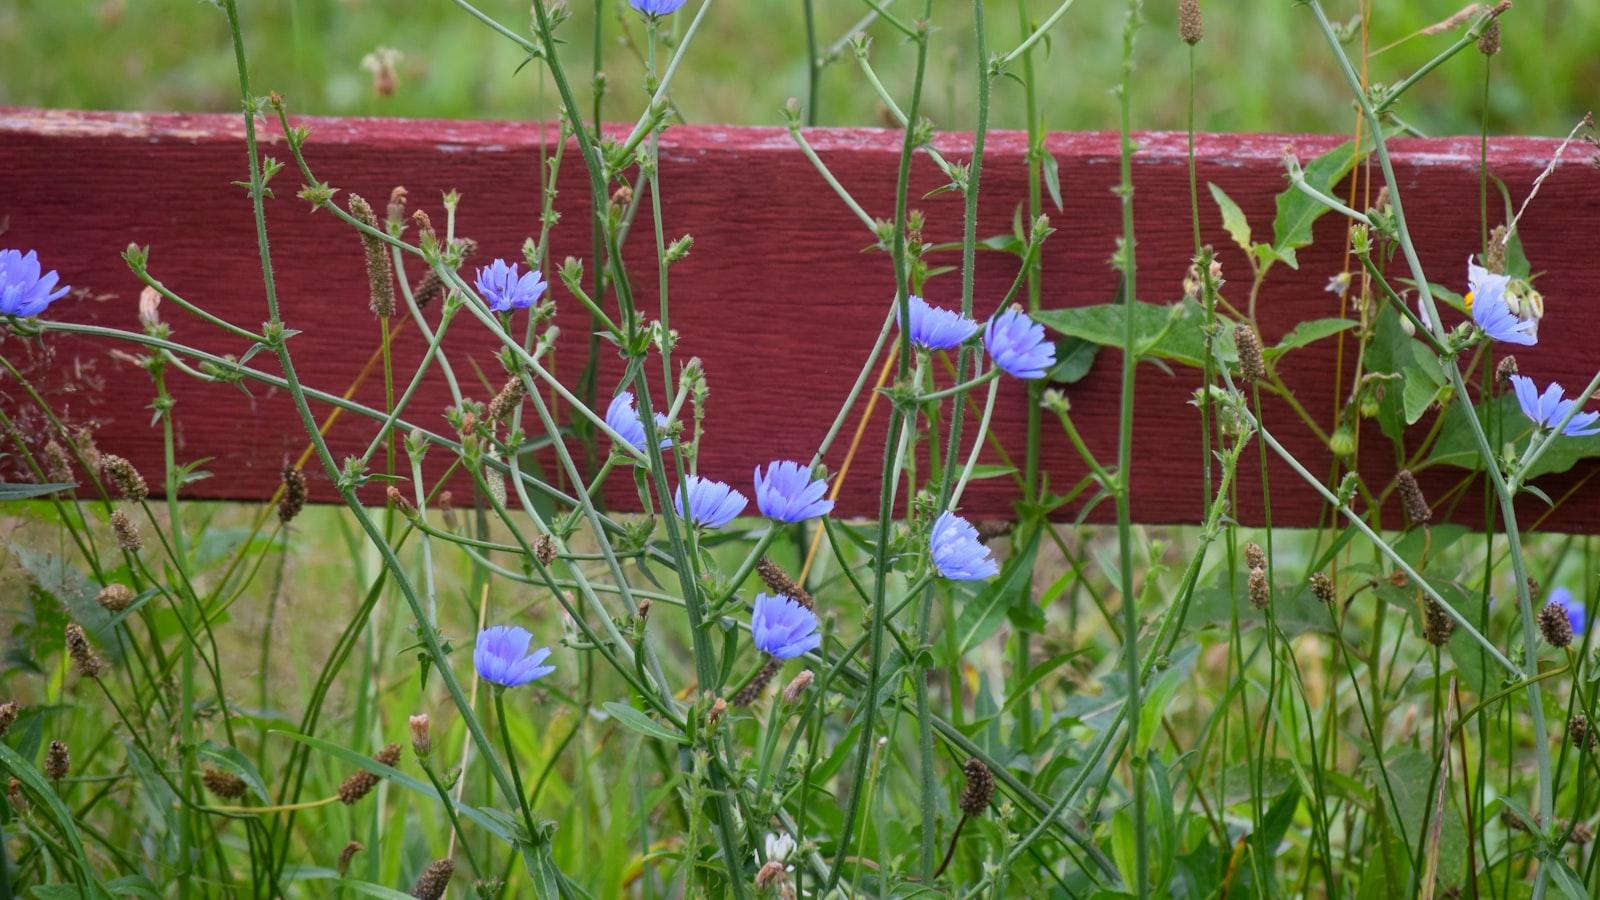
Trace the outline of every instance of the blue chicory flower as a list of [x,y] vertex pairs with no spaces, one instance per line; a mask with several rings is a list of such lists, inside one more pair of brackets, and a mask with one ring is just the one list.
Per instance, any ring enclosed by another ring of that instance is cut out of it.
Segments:
[[988,548],[980,542],[975,528],[964,519],[949,511],[945,511],[935,521],[930,537],[930,548],[933,564],[940,575],[951,580],[966,581],[983,580],[998,574],[999,565],[992,557]]
[[826,481],[812,479],[812,469],[794,461],[771,461],[764,475],[759,465],[754,470],[754,490],[758,506],[763,515],[775,521],[793,523],[825,515],[832,510],[834,502],[822,499],[826,489]]
[[758,649],[780,660],[791,659],[818,648],[821,642],[817,619],[813,611],[788,596],[759,593],[755,599],[751,624],[752,640]]
[[515,626],[493,626],[479,632],[473,655],[474,665],[481,679],[503,687],[516,687],[546,676],[555,670],[555,666],[541,665],[551,654],[550,648],[543,648],[527,653],[533,635],[525,629]]
[[1055,349],[1053,344],[1045,339],[1043,326],[1034,322],[1020,309],[1013,307],[991,318],[984,329],[984,344],[995,365],[1018,379],[1041,379],[1055,362]]
[[[955,311],[932,306],[919,296],[911,295],[909,299],[909,322],[908,337],[912,343],[929,351],[948,350],[959,345],[973,335],[979,327],[977,323]],[[896,314],[898,322],[899,310],[897,305]]]
[[[688,476],[683,486],[674,492],[675,504],[678,514],[693,525],[716,529],[724,526],[738,515],[745,507],[748,501],[746,497],[726,484],[695,476]],[[684,508],[684,493],[688,494],[688,513]]]
[[1510,279],[1505,275],[1491,273],[1469,259],[1469,291],[1464,298],[1475,323],[1491,340],[1522,345],[1533,345],[1537,343],[1537,320],[1521,320],[1509,307],[1505,295]]
[[55,288],[60,276],[53,270],[41,276],[41,268],[35,250],[24,254],[16,250],[0,250],[0,314],[25,318],[36,316],[55,300],[63,296],[71,289],[67,286]]
[[[1522,412],[1540,428],[1552,429],[1564,420],[1577,402],[1572,399],[1565,399],[1560,384],[1553,382],[1541,393],[1530,378],[1520,375],[1514,375],[1510,378]],[[1600,412],[1581,412],[1573,416],[1562,431],[1566,436],[1581,437],[1600,433],[1600,425],[1595,424],[1600,418]]]
[[1567,588],[1557,587],[1551,590],[1547,603],[1564,609],[1575,635],[1582,635],[1586,624],[1586,612],[1584,604],[1577,600]]
[[[636,449],[642,450],[645,442],[645,430],[636,408],[633,392],[624,391],[615,396],[609,405],[604,417],[606,425],[618,434],[630,445]],[[655,412],[654,419],[659,433],[665,430],[669,423],[667,418],[662,412]],[[661,437],[659,447],[664,450],[671,446],[671,438]]]
[[491,309],[498,312],[529,308],[544,294],[548,287],[539,270],[533,270],[519,276],[519,266],[515,263],[508,264],[504,259],[496,259],[489,265],[478,269],[476,288]]
[[685,4],[686,0],[629,0],[631,6],[640,13],[653,17],[664,16],[675,12]]

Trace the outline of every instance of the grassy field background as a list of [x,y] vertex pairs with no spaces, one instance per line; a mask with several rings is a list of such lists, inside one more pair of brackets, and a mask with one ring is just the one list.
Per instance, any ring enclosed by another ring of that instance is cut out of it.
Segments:
[[[512,75],[522,61],[518,51],[447,0],[274,0],[246,4],[256,84],[283,92],[300,113],[334,115],[515,119],[550,116],[553,108],[534,66]],[[12,0],[0,6],[0,104],[138,110],[233,111],[233,60],[222,15],[204,0]],[[1309,11],[1287,0],[1203,4],[1206,36],[1199,55],[1198,127],[1215,131],[1341,132],[1351,128],[1342,86],[1319,42]],[[801,0],[724,1],[711,11],[706,34],[674,85],[674,99],[691,122],[779,125],[783,101],[807,93],[804,11]],[[1504,18],[1503,46],[1487,96],[1491,132],[1563,135],[1593,103],[1600,76],[1600,3],[1525,0]],[[1051,35],[1040,98],[1046,126],[1053,130],[1113,129],[1116,103],[1108,90],[1118,67],[1123,4],[1086,0],[1073,6]],[[621,0],[571,0],[566,52],[574,72],[590,71],[594,15],[605,24],[609,118],[633,119],[640,104],[637,19]],[[1407,0],[1365,4],[1372,79],[1396,82],[1449,44],[1460,30],[1420,36],[1418,31],[1459,11],[1461,0]],[[1176,36],[1175,1],[1145,3],[1148,26],[1140,37],[1137,127],[1182,129],[1188,54]],[[1398,111],[1407,123],[1428,134],[1477,133],[1484,104],[1484,58],[1468,52],[1424,80]],[[932,116],[939,128],[960,129],[970,123],[971,47],[964,3],[938,2],[933,23],[944,31],[933,64]],[[879,124],[883,113],[847,49],[823,71],[818,122],[839,125]],[[857,1],[819,0],[815,4],[819,46],[840,45],[868,8]],[[909,80],[909,50],[892,30],[875,24],[873,60],[893,91]],[[1021,33],[1016,3],[999,0],[988,5],[994,52],[1011,48]],[[393,95],[379,97],[362,59],[381,47],[400,52]],[[1022,128],[1020,86],[999,81],[993,114],[997,127]],[[513,27],[527,27],[527,0],[481,0],[481,9]],[[1350,23],[1363,4],[1342,0],[1329,4],[1330,14]],[[1024,0],[1028,15],[1037,22],[1057,6],[1054,0]],[[909,17],[910,2],[889,5]]]

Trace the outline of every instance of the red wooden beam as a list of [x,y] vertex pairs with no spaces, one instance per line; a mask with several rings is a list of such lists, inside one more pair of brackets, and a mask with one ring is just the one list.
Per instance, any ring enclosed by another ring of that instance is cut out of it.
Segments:
[[[693,253],[672,269],[672,326],[682,334],[676,358],[702,357],[712,390],[700,472],[747,489],[752,467],[776,457],[805,458],[818,443],[865,357],[894,289],[885,257],[860,251],[872,241],[780,128],[675,127],[662,139],[661,179],[668,236],[694,235]],[[119,257],[130,242],[151,246],[151,271],[168,286],[224,318],[253,327],[266,317],[248,198],[234,185],[246,168],[238,117],[0,109],[0,246],[29,248],[91,298],[57,303],[53,318],[136,329],[139,285]],[[475,262],[516,257],[524,237],[537,233],[539,151],[549,127],[499,122],[306,119],[313,130],[306,154],[318,177],[379,205],[398,184],[442,224],[441,191],[461,191],[458,231],[482,245]],[[268,211],[280,295],[300,375],[309,385],[342,394],[377,346],[377,323],[367,310],[360,244],[349,229],[291,196],[300,181],[291,167],[278,177]],[[1578,160],[1558,167],[1520,224],[1549,311],[1539,347],[1517,352],[1524,371],[1577,387],[1597,365],[1600,172]],[[256,386],[250,400],[231,387],[174,378],[181,460],[209,457],[212,476],[185,490],[191,498],[262,499],[276,487],[280,467],[306,444],[285,394]],[[1107,261],[1119,232],[1115,133],[1056,133],[1047,145],[1059,163],[1066,212],[1050,214],[1057,233],[1043,246],[1044,301],[1047,308],[1107,302],[1116,285]],[[154,473],[161,468],[161,434],[151,426],[149,380],[106,342],[51,336],[48,365],[8,339],[0,351],[34,370],[70,421],[97,423],[99,445]],[[1433,278],[1462,291],[1465,258],[1479,246],[1477,138],[1392,141],[1412,233]],[[1188,404],[1198,373],[1147,366],[1140,373],[1135,432],[1134,515],[1141,522],[1193,522],[1202,511],[1198,413]],[[1142,133],[1134,172],[1142,299],[1167,303],[1177,297],[1192,252],[1184,134]],[[1248,270],[1202,186],[1213,181],[1235,198],[1260,233],[1269,230],[1287,144],[1305,161],[1339,143],[1329,136],[1199,135],[1202,224],[1239,296]],[[1323,285],[1346,267],[1339,216],[1328,215],[1294,271],[1277,266],[1258,299],[1264,337],[1271,343],[1301,320],[1338,315],[1339,303]],[[809,130],[816,150],[871,215],[889,216],[900,134],[868,129]],[[1006,233],[1027,186],[1023,134],[990,134],[983,171],[979,235]],[[1113,457],[1118,409],[1116,352],[1106,351],[1088,377],[1068,388],[1075,419],[1095,451]],[[554,231],[552,259],[590,256],[587,192],[577,154],[569,153],[559,179],[562,220]],[[1588,463],[1539,483],[1554,498],[1577,489],[1545,523],[1546,529],[1600,531],[1600,488]],[[1334,385],[1334,343],[1297,351],[1288,378],[1302,404],[1328,429],[1336,392],[1350,387]],[[1555,140],[1499,137],[1489,145],[1489,166],[1519,200],[1553,156]],[[959,240],[961,202],[953,192],[924,196],[942,182],[932,163],[919,156],[911,190],[931,241]],[[1324,505],[1276,460],[1270,468],[1274,524],[1310,526],[1326,519]],[[498,374],[487,336],[463,315],[446,342],[472,397],[489,399],[466,360]],[[846,515],[871,515],[876,507],[875,465],[883,439],[882,422],[872,425],[840,505]],[[1330,472],[1331,457],[1281,403],[1268,402],[1266,421],[1314,473]],[[561,373],[575,381],[588,317],[558,284]],[[1001,477],[973,484],[962,505],[973,518],[1008,517],[1020,491]],[[1084,470],[1054,425],[1047,421],[1041,454],[1052,485],[1065,490]],[[1001,392],[994,426],[1012,455],[1022,456],[1025,392],[1010,382]],[[641,297],[655,296],[654,238],[641,223],[624,251]],[[985,252],[976,272],[980,308],[1000,298],[1016,271],[1013,256]],[[177,339],[220,353],[243,354],[244,345],[168,308]],[[444,433],[448,392],[433,376],[411,406],[410,419]],[[1363,440],[1362,470],[1371,485],[1385,485],[1395,470],[1389,446],[1374,429]],[[374,423],[345,415],[328,435],[336,456],[361,451]],[[1239,518],[1261,521],[1261,486],[1253,468],[1241,478]],[[32,432],[40,421],[10,381],[1,382],[4,410]],[[395,351],[402,378],[420,359],[422,340],[407,327]],[[935,303],[956,304],[959,286],[954,275],[934,279],[925,292]],[[1461,469],[1426,472],[1422,483],[1437,497],[1462,478]],[[969,137],[950,133],[936,143],[952,159],[970,155]],[[1482,501],[1468,491],[1459,509],[1465,521],[1481,518]],[[356,397],[381,406],[381,383],[371,378]],[[263,153],[289,158],[273,125]],[[610,502],[627,509],[633,488],[620,480]],[[603,392],[621,373],[613,357],[603,366]],[[313,496],[329,499],[332,485],[315,476]],[[827,459],[836,471],[848,441],[841,439]],[[251,363],[271,370],[268,353]]]

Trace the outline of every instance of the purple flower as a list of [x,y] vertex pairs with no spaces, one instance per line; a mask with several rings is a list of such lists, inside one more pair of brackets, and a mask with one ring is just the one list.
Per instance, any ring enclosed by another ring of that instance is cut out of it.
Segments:
[[1046,340],[1043,326],[1035,323],[1019,309],[1013,308],[1000,313],[989,320],[984,331],[984,344],[995,365],[1018,379],[1041,379],[1055,362],[1055,349],[1053,344]]
[[758,506],[763,515],[775,521],[793,523],[825,515],[832,510],[834,502],[822,499],[827,487],[825,480],[812,480],[812,468],[792,461],[772,461],[764,475],[759,465],[754,470],[754,490]]
[[1577,601],[1569,590],[1563,587],[1556,587],[1550,591],[1547,603],[1564,609],[1575,634],[1582,636],[1586,623],[1586,611],[1584,606],[1581,602]]
[[[956,347],[974,334],[979,327],[976,322],[954,311],[932,306],[920,297],[912,294],[909,299],[909,338],[912,343],[927,350],[946,350]],[[899,310],[897,305],[896,314],[898,322]]]
[[66,286],[55,288],[60,276],[53,270],[41,276],[41,268],[35,251],[29,251],[24,255],[18,250],[0,250],[0,314],[25,318],[36,316],[55,300],[65,295],[71,289]]
[[1505,296],[1509,280],[1508,276],[1490,273],[1484,268],[1473,263],[1469,256],[1469,290],[1464,299],[1475,323],[1491,340],[1522,345],[1533,345],[1537,343],[1537,321],[1521,319],[1511,311]]
[[987,549],[979,540],[976,530],[964,519],[946,510],[935,521],[930,537],[930,548],[933,564],[940,575],[951,580],[966,581],[984,580],[997,574],[1000,568]]
[[[695,476],[688,476],[684,484],[674,493],[675,505],[679,515],[694,525],[716,529],[724,526],[739,514],[748,502],[746,497],[726,484]],[[684,492],[688,494],[688,513],[684,508]]]
[[752,640],[758,649],[780,660],[791,659],[818,648],[822,642],[814,612],[792,599],[784,596],[758,593],[755,599],[751,624]]
[[[645,431],[635,406],[634,396],[631,392],[625,391],[615,396],[608,407],[605,416],[605,423],[635,449],[642,450],[645,439]],[[659,433],[665,430],[669,423],[664,413],[656,412],[654,418]],[[671,439],[663,436],[659,442],[659,448],[665,450],[671,446]]]
[[[1561,423],[1576,404],[1575,400],[1565,399],[1560,384],[1553,382],[1540,393],[1531,378],[1514,374],[1511,379],[1516,396],[1523,413],[1540,428],[1552,429]],[[1581,412],[1573,416],[1562,431],[1563,435],[1582,437],[1600,433],[1600,425],[1595,424],[1600,418],[1600,412]]]
[[548,287],[537,269],[518,276],[519,265],[515,263],[507,264],[504,259],[495,259],[490,265],[478,269],[476,288],[492,310],[502,312],[517,309],[527,309],[540,299]]
[[668,15],[678,10],[685,4],[686,0],[629,0],[630,5],[639,12],[652,17]]
[[550,648],[541,648],[531,653],[527,652],[532,636],[527,630],[516,626],[494,626],[479,632],[472,659],[478,674],[484,680],[502,687],[516,687],[543,677],[554,671],[556,667],[541,665],[551,654]]

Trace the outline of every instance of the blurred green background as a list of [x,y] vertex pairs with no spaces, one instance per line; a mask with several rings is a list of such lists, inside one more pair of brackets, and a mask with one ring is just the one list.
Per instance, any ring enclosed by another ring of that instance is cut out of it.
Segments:
[[[486,29],[449,0],[241,0],[257,86],[282,91],[298,113],[460,118],[526,118],[549,115],[551,90],[511,43]],[[225,20],[208,0],[7,0],[0,4],[0,104],[104,109],[228,111],[237,108]],[[1206,37],[1197,50],[1199,127],[1217,131],[1347,132],[1353,119],[1347,97],[1308,9],[1290,0],[1202,0]],[[716,0],[704,33],[676,82],[673,95],[689,121],[777,125],[785,98],[806,95],[806,41],[802,0]],[[1488,124],[1495,133],[1564,134],[1592,104],[1600,77],[1600,1],[1522,0],[1504,18],[1503,52],[1494,59],[1488,85]],[[1121,0],[1079,0],[1053,31],[1043,67],[1041,107],[1050,130],[1115,128],[1114,97],[1124,4]],[[604,23],[608,118],[633,119],[641,103],[639,53],[644,29],[622,0],[567,0],[572,16],[563,28],[568,63],[580,91],[587,95],[596,9]],[[1184,128],[1188,52],[1176,35],[1176,0],[1147,1],[1138,54],[1136,121],[1140,128]],[[1418,31],[1461,10],[1461,0],[1368,0],[1367,43],[1373,80],[1395,82],[1450,43],[1464,26],[1429,36]],[[1484,106],[1485,60],[1470,48],[1423,82],[1397,111],[1410,126],[1429,134],[1476,133]],[[969,3],[935,0],[930,116],[941,129],[970,128],[973,58]],[[883,113],[847,50],[823,71],[819,123],[880,125]],[[909,49],[892,29],[873,25],[873,59],[892,91],[909,85]],[[814,0],[819,45],[840,43],[868,9],[860,0]],[[1007,51],[1020,40],[1019,9],[1015,0],[994,0],[986,5],[992,52]],[[1022,102],[1016,81],[1001,79],[995,96],[994,125],[1020,128]],[[516,30],[528,28],[529,0],[481,0],[479,7]],[[381,97],[365,60],[384,51],[395,51],[393,94]],[[1357,0],[1328,0],[1329,15],[1347,23],[1362,10]],[[1038,21],[1055,8],[1057,0],[1024,0],[1028,15]],[[921,0],[894,0],[889,8],[908,19]],[[693,2],[668,27],[686,28]],[[1362,39],[1358,25],[1350,49],[1358,53]]]

